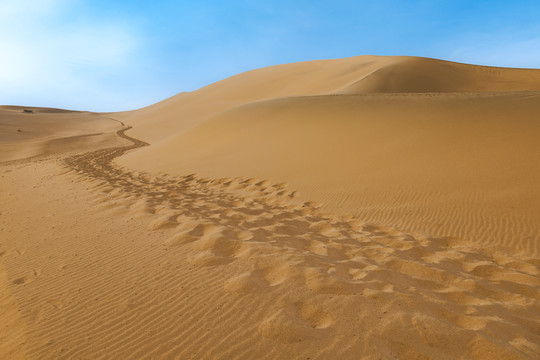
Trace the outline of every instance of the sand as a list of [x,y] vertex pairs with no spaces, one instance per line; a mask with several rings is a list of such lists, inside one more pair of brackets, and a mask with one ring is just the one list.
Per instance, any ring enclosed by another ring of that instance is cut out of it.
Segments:
[[99,114],[34,108],[31,114],[18,107],[0,107],[0,301],[1,307],[0,358],[89,358],[330,359],[537,359],[540,355],[540,212],[539,161],[540,70],[490,68],[420,58],[372,56],[282,65],[251,71],[133,112]]
[[109,117],[105,114],[45,108],[7,106],[0,106],[0,162],[32,158],[69,152],[85,148],[92,149],[96,147],[101,147],[117,145],[119,142],[114,133],[121,121]]

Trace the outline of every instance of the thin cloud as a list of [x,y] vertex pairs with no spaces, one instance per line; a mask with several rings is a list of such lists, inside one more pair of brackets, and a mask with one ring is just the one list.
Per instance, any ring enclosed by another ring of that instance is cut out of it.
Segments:
[[121,68],[132,57],[138,46],[137,38],[129,29],[110,20],[106,22],[97,22],[71,21],[70,16],[77,12],[77,2],[62,0],[18,0],[17,2],[9,1],[0,1],[0,48],[3,52],[0,56],[0,103],[8,103],[19,98],[28,98],[41,105],[46,101],[53,101],[61,97],[68,98],[76,96],[84,89],[92,88],[103,91],[96,82],[96,74],[113,71]]
[[451,58],[458,59],[471,63],[477,64],[506,67],[540,68],[540,37],[530,39],[515,41],[511,41],[488,45],[477,44],[455,51]]
[[507,67],[540,68],[540,26],[536,26],[517,29],[515,28],[505,28],[487,33],[483,33],[479,32],[467,34],[463,34],[458,38],[454,38],[450,41],[444,43],[443,45],[447,50],[443,56],[450,60],[460,61],[470,63],[484,65]]

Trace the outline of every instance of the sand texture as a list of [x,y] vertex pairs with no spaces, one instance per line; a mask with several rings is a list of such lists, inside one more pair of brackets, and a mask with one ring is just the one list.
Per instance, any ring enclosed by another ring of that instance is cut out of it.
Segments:
[[540,255],[540,148],[539,144],[540,124],[540,70],[502,69],[451,63],[433,59],[367,56],[347,59],[290,64],[256,70],[227,79],[188,94],[182,94],[145,109],[129,114],[125,121],[135,127],[130,134],[150,142],[152,146],[122,158],[118,164],[142,171],[187,174],[193,173],[212,178],[245,176],[290,184],[305,200],[322,202],[324,210],[341,215],[354,215],[367,221],[391,226],[404,231],[414,231],[441,236],[455,236],[535,256]]
[[0,122],[0,359],[536,359],[540,357],[540,142],[540,71],[481,67],[417,58],[393,57],[359,57],[347,59],[290,64],[251,71],[133,112],[100,114],[49,109],[0,107]]

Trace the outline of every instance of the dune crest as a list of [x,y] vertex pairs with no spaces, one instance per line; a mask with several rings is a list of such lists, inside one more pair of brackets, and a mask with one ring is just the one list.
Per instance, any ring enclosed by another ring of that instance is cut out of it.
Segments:
[[185,92],[171,97],[161,102],[139,110],[117,114],[134,126],[133,134],[155,143],[193,126],[197,125],[222,112],[244,104],[283,97],[319,95],[396,93],[426,93],[536,91],[540,90],[540,71],[535,69],[522,69],[500,68],[463,64],[425,58],[407,57],[360,56],[350,58],[330,60],[319,60],[279,65],[248,71],[214,83],[192,92]]

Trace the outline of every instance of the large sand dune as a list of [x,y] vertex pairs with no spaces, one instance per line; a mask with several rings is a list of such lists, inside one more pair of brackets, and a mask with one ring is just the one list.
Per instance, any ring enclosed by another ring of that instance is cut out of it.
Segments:
[[289,183],[306,200],[321,201],[325,210],[342,215],[355,215],[367,221],[386,224],[403,230],[464,238],[490,246],[501,246],[510,251],[538,255],[540,240],[540,149],[538,145],[540,96],[540,70],[493,68],[453,63],[430,59],[399,57],[358,57],[349,59],[289,64],[251,71],[211,85],[189,94],[181,94],[156,105],[130,114],[126,121],[135,125],[133,135],[151,142],[152,146],[123,158],[119,163],[140,170],[178,174],[198,173],[210,177],[247,176]]
[[8,149],[0,160],[0,359],[159,358],[204,359],[537,359],[540,355],[540,226],[539,147],[540,71],[481,67],[408,57],[360,57],[347,59],[290,64],[251,71],[136,111],[104,114],[37,109],[31,115],[16,107],[0,107],[0,145]]
[[190,93],[181,93],[159,103],[140,110],[124,114],[136,128],[131,132],[154,143],[174,135],[178,132],[201,123],[226,110],[249,103],[283,97],[318,95],[386,93],[426,93],[457,92],[540,91],[540,71],[536,70],[498,68],[453,63],[439,60],[409,57],[390,57],[360,56],[352,58],[314,61],[279,65],[246,72],[212,84]]

